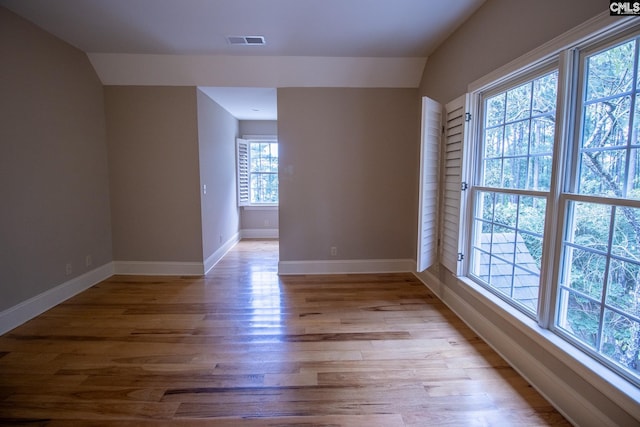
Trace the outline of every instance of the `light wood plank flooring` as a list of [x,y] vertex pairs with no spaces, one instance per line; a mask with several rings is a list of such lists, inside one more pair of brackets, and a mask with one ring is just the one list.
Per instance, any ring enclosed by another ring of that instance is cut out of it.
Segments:
[[0,425],[23,425],[214,426],[526,426],[569,425],[565,419],[413,276],[409,274],[310,276],[277,276],[277,241],[242,241],[204,278],[186,278],[115,276],[0,337]]

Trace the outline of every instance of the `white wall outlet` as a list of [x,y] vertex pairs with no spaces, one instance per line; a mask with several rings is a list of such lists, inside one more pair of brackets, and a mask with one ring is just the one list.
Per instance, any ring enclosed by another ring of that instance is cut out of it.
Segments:
[[206,195],[207,191],[207,187],[205,183],[203,186],[203,194]]
[[67,275],[71,275],[73,271],[73,268],[71,263],[67,263],[65,267],[66,276]]
[[330,249],[330,255],[333,256],[337,256],[337,248],[336,246],[332,246]]
[[91,267],[92,265],[92,256],[90,255],[86,255],[85,260],[85,266],[87,267]]

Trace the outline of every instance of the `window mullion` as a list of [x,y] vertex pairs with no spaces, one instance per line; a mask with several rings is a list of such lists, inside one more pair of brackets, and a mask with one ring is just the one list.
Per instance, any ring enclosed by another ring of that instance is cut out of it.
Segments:
[[542,260],[537,317],[538,324],[545,329],[550,329],[555,315],[559,268],[559,255],[562,242],[561,232],[563,224],[564,213],[561,202],[561,189],[566,185],[565,181],[567,177],[563,170],[566,161],[571,158],[566,149],[572,146],[571,142],[573,137],[572,129],[573,113],[575,106],[575,81],[574,77],[575,53],[571,50],[566,50],[559,55],[558,90],[556,108],[556,119],[553,158],[549,194],[547,200],[547,209],[545,219],[543,254],[547,254]]

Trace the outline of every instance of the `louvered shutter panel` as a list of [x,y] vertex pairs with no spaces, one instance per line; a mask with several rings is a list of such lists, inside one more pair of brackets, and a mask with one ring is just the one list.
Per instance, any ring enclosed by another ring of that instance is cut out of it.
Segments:
[[437,210],[438,188],[439,148],[440,143],[441,131],[442,108],[440,104],[426,97],[422,97],[422,119],[420,169],[418,249],[417,258],[417,271],[423,271],[437,261]]
[[250,204],[249,185],[249,145],[247,141],[242,139],[237,139],[236,143],[237,153],[237,190],[238,206],[244,206]]
[[462,253],[463,243],[462,220],[465,207],[462,191],[462,177],[466,128],[467,96],[464,95],[445,105],[443,176],[444,182],[443,202],[442,243],[440,261],[445,268],[458,275],[462,274],[462,264],[459,260]]

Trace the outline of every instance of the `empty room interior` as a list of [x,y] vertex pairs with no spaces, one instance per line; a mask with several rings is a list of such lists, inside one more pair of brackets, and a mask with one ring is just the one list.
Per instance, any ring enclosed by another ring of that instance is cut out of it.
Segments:
[[640,426],[640,26],[636,3],[598,0],[329,0],[318,2],[303,0],[0,0],[0,425],[438,426]]

